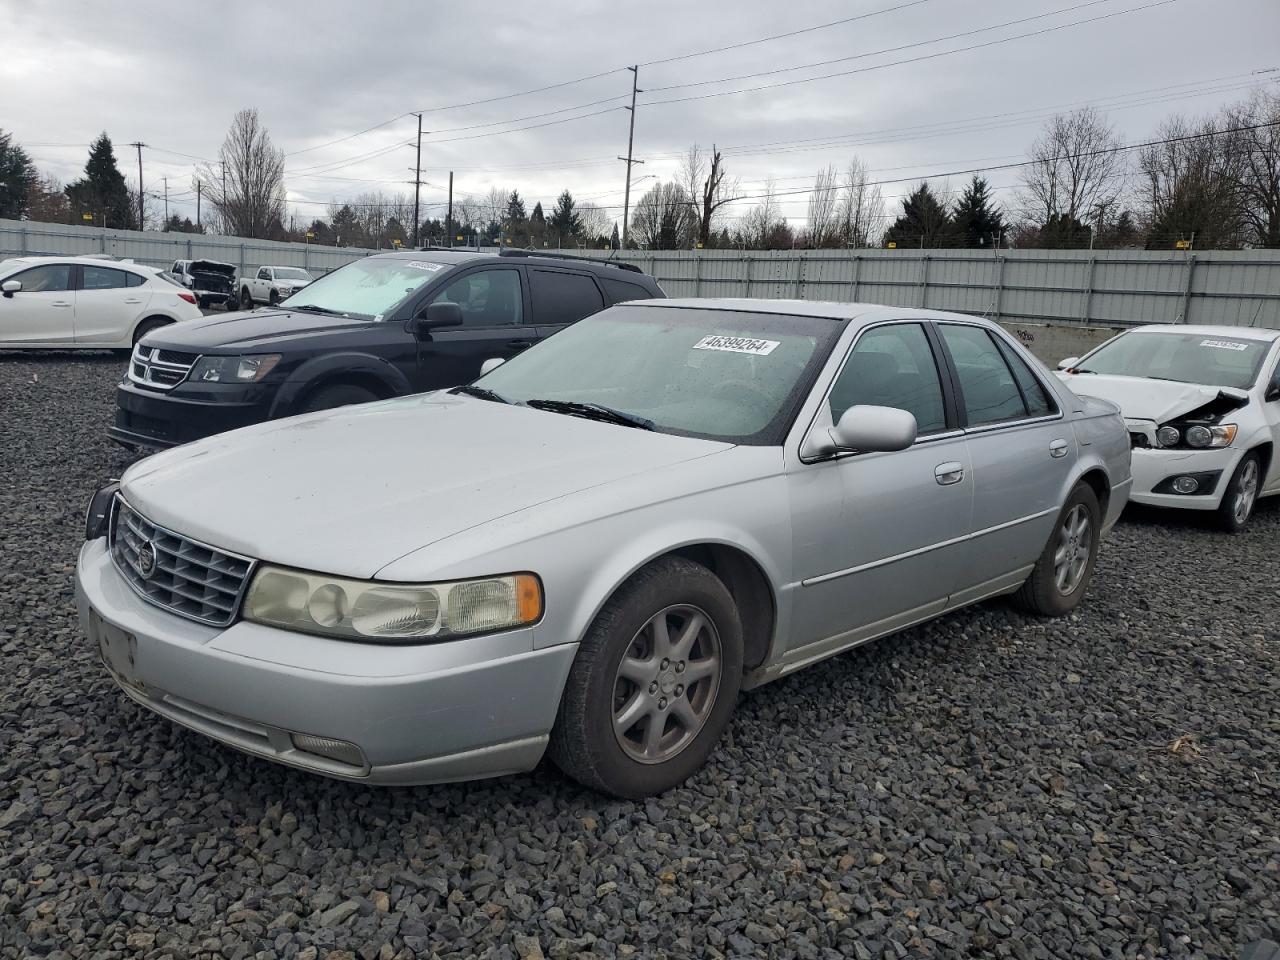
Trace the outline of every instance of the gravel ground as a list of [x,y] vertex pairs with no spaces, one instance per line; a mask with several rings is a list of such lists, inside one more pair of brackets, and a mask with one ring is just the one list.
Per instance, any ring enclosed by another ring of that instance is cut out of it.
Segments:
[[547,766],[527,776],[440,788],[373,789],[320,779],[237,754],[146,712],[119,695],[80,636],[72,604],[72,574],[87,493],[128,461],[105,440],[120,358],[0,357],[0,514],[0,956],[445,957],[689,956],[884,957],[1233,957],[1249,940],[1280,937],[1280,633],[1280,503],[1266,502],[1246,535],[1228,538],[1191,519],[1128,515],[1105,545],[1089,597],[1077,617],[1055,622],[1029,620],[998,601],[869,646],[743,697],[729,735],[707,769],[682,789],[644,803],[610,801],[576,787]]

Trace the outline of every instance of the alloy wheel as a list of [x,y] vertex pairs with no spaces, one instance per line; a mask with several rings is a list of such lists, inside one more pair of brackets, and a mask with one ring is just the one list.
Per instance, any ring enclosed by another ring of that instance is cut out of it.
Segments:
[[1089,512],[1084,505],[1077,503],[1067,514],[1060,527],[1058,542],[1054,555],[1055,586],[1061,595],[1068,596],[1078,589],[1088,567],[1092,546],[1092,526]]
[[631,759],[648,764],[663,763],[678,754],[698,736],[713,709],[720,686],[722,670],[722,652],[719,634],[712,619],[698,607],[683,604],[670,606],[653,615],[637,632],[617,667],[613,691],[613,731],[620,746]]
[[1243,524],[1248,520],[1256,500],[1259,474],[1257,461],[1249,458],[1243,466],[1237,485],[1233,506],[1233,518],[1237,524]]

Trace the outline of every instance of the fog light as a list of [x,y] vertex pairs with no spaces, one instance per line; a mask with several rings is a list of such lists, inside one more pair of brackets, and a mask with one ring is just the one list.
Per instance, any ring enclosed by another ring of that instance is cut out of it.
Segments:
[[1182,476],[1175,479],[1171,485],[1175,493],[1185,495],[1194,493],[1199,487],[1199,481],[1193,477],[1187,476]]
[[356,745],[346,741],[295,733],[290,736],[295,749],[356,767],[365,767],[365,760],[362,750]]

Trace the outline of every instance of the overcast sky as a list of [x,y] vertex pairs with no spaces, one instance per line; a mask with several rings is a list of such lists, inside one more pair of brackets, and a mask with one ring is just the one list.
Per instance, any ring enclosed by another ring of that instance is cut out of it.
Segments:
[[[129,182],[136,185],[137,163],[128,141],[141,140],[147,193],[159,192],[167,175],[172,211],[194,216],[193,158],[215,158],[235,111],[254,106],[286,158],[288,198],[298,220],[324,214],[327,203],[377,189],[392,193],[411,190],[415,111],[424,110],[423,174],[428,215],[442,215],[448,171],[455,172],[455,195],[483,195],[495,184],[549,208],[564,187],[620,217],[628,122],[629,64],[642,63],[635,136],[636,178],[670,177],[689,143],[719,144],[745,195],[759,194],[767,177],[781,190],[803,190],[828,163],[841,169],[855,153],[874,170],[893,206],[915,178],[1019,160],[1046,116],[1061,108],[1096,101],[1128,142],[1146,139],[1169,112],[1200,114],[1243,96],[1251,84],[1280,81],[1279,0],[858,0],[691,2],[558,0],[554,3],[308,2],[226,2],[198,7],[184,3],[0,0],[0,122],[47,172],[67,182],[80,174],[89,140],[106,129]],[[1002,202],[1012,203],[1016,170],[988,174]],[[749,41],[866,14],[860,19],[757,44]],[[591,75],[603,76],[526,95],[459,107]],[[803,220],[805,197],[783,197],[788,219]],[[739,43],[734,50],[657,62]],[[633,189],[632,201],[655,181],[645,178]],[[367,134],[324,145],[397,117]],[[735,218],[748,210],[749,198],[731,208]],[[1018,36],[1101,16],[1034,36]],[[968,176],[945,180],[957,190]]]

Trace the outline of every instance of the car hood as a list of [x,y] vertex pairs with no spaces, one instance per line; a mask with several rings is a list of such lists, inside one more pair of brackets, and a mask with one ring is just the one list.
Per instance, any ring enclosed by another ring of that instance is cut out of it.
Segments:
[[146,344],[182,352],[201,353],[212,351],[223,353],[263,352],[276,345],[300,338],[367,328],[372,321],[353,320],[308,312],[268,309],[210,316],[165,327],[147,337]]
[[293,567],[367,579],[398,557],[479,525],[580,491],[731,449],[729,444],[679,437],[443,393],[437,393],[327,411],[252,426],[165,451],[133,465],[124,476],[121,490],[130,503],[156,524],[229,551]]
[[1062,374],[1060,376],[1076,394],[1095,397],[1110,401],[1119,406],[1124,418],[1147,420],[1162,424],[1172,418],[1189,413],[1221,397],[1247,402],[1247,393],[1238,389],[1144,378],[1096,374]]

